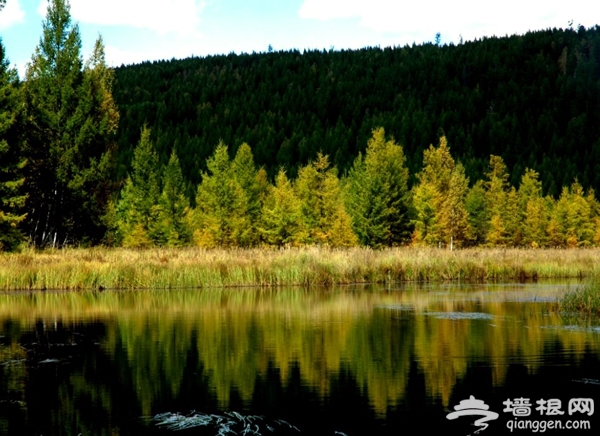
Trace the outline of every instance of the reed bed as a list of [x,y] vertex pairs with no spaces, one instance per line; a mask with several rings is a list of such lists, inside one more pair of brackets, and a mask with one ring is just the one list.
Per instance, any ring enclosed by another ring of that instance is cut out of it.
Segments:
[[600,249],[468,249],[451,252],[446,250],[408,247],[379,250],[364,248],[336,249],[321,247],[282,249],[217,249],[209,250],[194,248],[136,250],[116,248],[75,248],[0,254],[0,290],[142,289],[147,288],[159,289],[257,286],[264,287],[325,285],[367,283],[395,283],[407,281],[456,281],[491,282],[536,280],[540,278],[580,278],[597,276],[600,271]]
[[593,278],[586,283],[566,292],[559,300],[559,307],[561,312],[572,313],[579,313],[587,315],[596,315],[600,316],[600,280],[597,278]]

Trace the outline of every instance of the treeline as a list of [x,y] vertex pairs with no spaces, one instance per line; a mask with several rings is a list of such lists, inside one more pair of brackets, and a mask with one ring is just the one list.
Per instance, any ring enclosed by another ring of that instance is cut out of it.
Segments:
[[[430,44],[402,48],[231,55],[144,64],[112,70],[105,65],[103,40],[99,37],[90,58],[83,62],[79,27],[71,22],[69,0],[51,0],[43,24],[43,33],[21,83],[0,45],[0,250],[11,250],[25,243],[38,247],[106,244],[132,246],[198,245],[208,247],[323,244],[333,246],[365,245],[376,247],[410,244],[444,246],[574,246],[598,244],[598,208],[592,189],[600,185],[600,29],[552,30],[441,47]],[[428,147],[442,138],[438,148]]]
[[265,170],[256,167],[250,145],[242,144],[231,160],[227,145],[220,143],[208,160],[192,207],[185,193],[185,186],[177,154],[173,152],[166,166],[161,166],[148,129],[144,128],[134,154],[131,173],[113,210],[111,231],[112,243],[132,247],[196,245],[202,247],[296,246],[314,244],[342,247],[364,245],[378,248],[405,244],[436,246],[447,248],[472,246],[551,247],[571,247],[600,245],[600,204],[595,198],[593,190],[585,191],[577,180],[562,190],[558,199],[543,195],[543,186],[536,171],[527,168],[517,188],[509,184],[510,175],[502,157],[491,155],[484,179],[476,181],[471,187],[462,164],[455,162],[445,137],[441,138],[437,147],[431,146],[424,152],[422,170],[416,174],[417,183],[409,189],[409,174],[403,149],[380,128],[373,130],[364,155],[359,154],[347,175],[340,178],[326,155],[319,153],[316,159],[299,168],[297,178],[290,179],[283,168],[279,170],[274,183],[270,183]]
[[160,160],[165,165],[174,146],[181,161],[182,171],[191,199],[205,169],[205,162],[221,139],[235,152],[244,141],[252,146],[256,162],[273,179],[282,165],[293,178],[300,167],[315,159],[318,152],[326,153],[341,175],[349,169],[359,152],[363,152],[373,129],[381,126],[403,146],[413,185],[422,166],[423,151],[446,135],[456,159],[461,161],[471,182],[484,178],[490,154],[502,157],[510,172],[510,184],[517,187],[527,167],[539,172],[545,193],[556,196],[577,177],[584,188],[600,189],[600,26],[587,29],[551,29],[501,38],[494,37],[453,45],[426,44],[391,48],[366,48],[359,50],[301,51],[224,55],[156,62],[120,67],[115,70],[114,97],[122,115],[118,135],[118,174],[125,179],[142,126],[149,124]]
[[0,46],[0,249],[14,249],[26,240],[36,246],[59,246],[100,242],[104,236],[106,226],[103,220],[109,200],[116,190],[113,165],[119,114],[112,97],[113,71],[106,66],[102,38],[97,40],[90,58],[84,63],[81,54],[81,41],[78,26],[71,22],[69,2],[64,0],[54,0],[49,3],[41,39],[27,67],[25,80],[21,83],[5,56],[4,45]]

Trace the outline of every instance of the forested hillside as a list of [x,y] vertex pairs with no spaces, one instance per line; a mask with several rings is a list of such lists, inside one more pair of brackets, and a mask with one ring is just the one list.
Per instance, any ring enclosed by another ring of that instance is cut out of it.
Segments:
[[516,186],[527,167],[538,171],[546,193],[556,196],[577,177],[582,186],[600,190],[600,27],[588,29],[544,30],[517,36],[490,38],[451,46],[429,44],[392,48],[367,48],[356,51],[298,51],[216,56],[157,62],[122,67],[115,70],[114,97],[121,115],[118,139],[119,177],[123,179],[129,168],[133,150],[145,122],[150,128],[162,163],[167,163],[173,144],[179,156],[190,197],[201,180],[200,171],[220,140],[229,145],[232,155],[244,141],[252,147],[256,163],[265,168],[272,179],[282,165],[292,177],[321,150],[344,174],[360,151],[364,150],[373,129],[380,126],[404,147],[412,185],[422,165],[424,150],[445,135],[455,158],[463,164],[471,183],[483,178],[490,155],[501,155],[509,170],[511,185]]
[[600,206],[595,193],[600,187],[600,27],[541,31],[520,36],[489,38],[456,46],[425,45],[398,48],[229,55],[150,63],[112,69],[105,63],[103,39],[99,37],[89,59],[83,60],[79,27],[71,21],[69,0],[50,0],[40,40],[22,82],[0,50],[0,251],[24,246],[57,247],[100,244],[133,247],[171,246],[234,247],[323,245],[337,247],[360,245],[378,247],[405,245],[449,247],[486,246],[569,247],[600,245]]

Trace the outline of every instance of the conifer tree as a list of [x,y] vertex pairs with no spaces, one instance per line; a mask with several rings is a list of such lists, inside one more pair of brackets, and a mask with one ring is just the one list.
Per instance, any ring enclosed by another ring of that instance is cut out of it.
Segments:
[[105,228],[102,219],[112,191],[111,179],[113,143],[118,121],[118,113],[112,98],[112,71],[107,68],[104,59],[104,49],[101,39],[97,40],[91,60],[84,66],[81,55],[81,41],[78,26],[71,22],[69,0],[50,0],[43,26],[43,35],[27,69],[24,87],[27,118],[28,161],[26,183],[29,196],[27,225],[31,239],[36,246],[60,246],[66,243],[95,242],[102,238]]
[[243,231],[240,236],[240,244],[246,246],[256,245],[259,241],[260,233],[257,227],[260,217],[262,204],[268,185],[265,170],[257,171],[254,162],[253,154],[249,145],[244,142],[239,148],[232,162],[232,173],[238,183],[244,192],[247,202],[247,208],[246,213],[250,224],[248,228]]
[[362,244],[375,247],[396,245],[408,240],[410,233],[410,221],[408,217],[409,194],[408,189],[408,170],[406,166],[406,160],[402,147],[391,140],[386,140],[384,128],[378,128],[373,131],[372,137],[368,142],[364,159],[361,154],[356,159],[346,181],[346,187],[345,191],[347,208],[352,218],[353,228]]
[[465,206],[468,214],[469,228],[470,229],[469,238],[470,242],[475,245],[482,245],[485,243],[488,224],[486,203],[485,196],[485,189],[482,180],[478,180],[470,189],[465,200]]
[[487,179],[485,183],[486,191],[486,205],[488,212],[488,226],[486,240],[487,244],[491,246],[503,246],[510,245],[514,239],[515,225],[515,220],[511,219],[516,213],[518,218],[518,213],[516,207],[516,194],[513,188],[510,187],[508,182],[509,174],[503,160],[500,156],[491,155],[489,166],[489,170],[486,174]]
[[559,246],[565,246],[571,248],[581,246],[588,246],[593,243],[596,231],[595,224],[598,213],[598,206],[592,190],[585,194],[581,184],[577,180],[569,187],[563,187],[560,197],[556,203],[549,223],[548,230],[552,244]]
[[287,177],[284,170],[280,169],[275,181],[275,185],[269,187],[268,194],[263,205],[260,231],[264,239],[268,244],[280,246],[287,245],[297,246],[307,241],[308,233],[303,219],[302,210],[302,205],[296,194],[290,181]]
[[116,223],[120,240],[125,247],[144,247],[159,244],[163,241],[159,223],[159,199],[160,195],[159,166],[158,157],[150,137],[150,131],[145,125],[141,132],[141,137],[134,151],[131,174],[127,178],[116,207]]
[[423,169],[417,176],[419,183],[414,189],[414,195],[413,200],[416,213],[415,230],[413,237],[414,243],[432,245],[442,244],[449,247],[467,245],[470,232],[467,212],[465,203],[468,190],[468,180],[465,175],[463,165],[455,163],[452,157],[445,137],[441,137],[439,147],[435,148],[431,146],[424,152]]
[[185,187],[178,157],[173,148],[169,161],[162,174],[163,186],[158,205],[158,232],[160,235],[161,245],[174,246],[180,246],[186,244],[189,239],[189,234],[185,217],[189,207],[189,201],[185,194]]
[[521,232],[523,236],[523,245],[531,247],[541,247],[546,246],[548,242],[547,233],[546,233],[549,221],[548,201],[542,197],[542,183],[539,179],[539,174],[535,171],[531,169],[527,169],[522,177],[518,193],[521,224]]
[[242,246],[247,243],[247,232],[251,225],[248,213],[248,199],[243,189],[235,176],[228,153],[228,147],[221,142],[216,148],[214,154],[207,161],[208,171],[202,174],[202,181],[198,188],[196,199],[196,208],[187,215],[196,245],[203,247],[221,247]]
[[309,234],[308,243],[336,246],[351,246],[357,243],[357,238],[352,229],[351,219],[344,206],[340,185],[336,170],[329,167],[328,157],[319,152],[316,160],[301,168],[295,184],[296,193],[302,204],[302,214]]
[[26,197],[22,190],[24,180],[22,171],[26,162],[22,157],[22,141],[21,137],[22,117],[17,75],[15,70],[9,68],[9,64],[5,56],[5,49],[0,39],[0,251],[15,249],[23,240],[23,236],[19,228],[20,223],[26,218],[23,209]]

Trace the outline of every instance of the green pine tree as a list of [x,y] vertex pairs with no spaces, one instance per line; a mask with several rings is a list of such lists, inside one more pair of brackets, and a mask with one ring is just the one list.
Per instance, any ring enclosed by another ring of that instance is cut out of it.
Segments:
[[27,117],[28,161],[26,183],[29,196],[27,224],[32,241],[37,246],[60,246],[68,243],[97,242],[103,237],[105,229],[103,218],[113,187],[111,183],[114,144],[113,139],[117,129],[118,113],[112,98],[112,73],[104,63],[104,49],[101,39],[97,41],[91,58],[85,67],[81,56],[81,40],[78,26],[71,23],[69,0],[50,0],[43,26],[43,35],[27,69],[24,86]]
[[384,128],[378,128],[373,131],[372,137],[368,142],[364,158],[360,154],[355,161],[345,181],[345,189],[347,209],[352,217],[353,228],[360,241],[364,245],[376,247],[397,245],[407,241],[410,235],[410,222],[408,215],[409,192],[408,187],[408,170],[406,166],[406,160],[402,147],[391,140],[386,140]]
[[162,175],[163,187],[158,206],[158,230],[162,245],[172,246],[170,247],[185,245],[190,239],[189,232],[187,226],[186,217],[189,207],[189,201],[185,193],[185,186],[178,157],[174,149],[168,163],[164,170]]
[[20,93],[18,87],[18,78],[15,70],[9,68],[9,64],[5,56],[5,49],[0,39],[0,251],[14,249],[24,240],[19,226],[25,218],[23,208],[26,198],[22,188],[24,182],[23,171],[25,161],[22,157],[22,145],[21,132],[22,126]]
[[146,247],[164,242],[162,233],[159,224],[159,201],[160,197],[159,164],[158,157],[150,137],[150,131],[145,125],[141,132],[141,138],[134,151],[131,174],[127,178],[116,207],[116,226],[118,230],[118,238],[125,247]]
[[250,246],[259,244],[260,234],[258,228],[258,224],[260,220],[262,202],[265,196],[268,185],[266,174],[263,170],[258,172],[255,166],[252,152],[249,144],[243,143],[239,148],[233,160],[231,169],[234,176],[239,185],[242,189],[246,198],[247,204],[246,214],[250,224],[247,229],[243,230],[240,236],[240,244],[244,246]]
[[478,180],[470,189],[465,200],[465,205],[468,215],[470,233],[469,238],[470,242],[475,245],[481,245],[485,244],[488,225],[487,211],[486,207],[485,190],[484,185],[482,180]]

